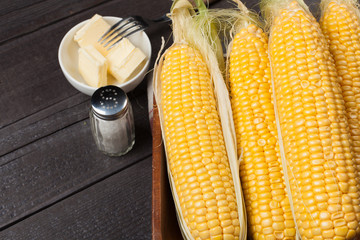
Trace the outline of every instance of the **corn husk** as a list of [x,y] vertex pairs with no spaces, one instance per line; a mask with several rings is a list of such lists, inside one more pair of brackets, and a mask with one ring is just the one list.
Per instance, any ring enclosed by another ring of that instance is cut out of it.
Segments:
[[[219,67],[216,55],[212,50],[207,37],[204,37],[203,33],[193,21],[195,13],[191,4],[186,0],[179,0],[174,2],[171,12],[171,16],[173,23],[173,31],[174,43],[169,48],[178,44],[187,44],[199,50],[203,56],[207,64],[214,86],[215,95],[217,103],[217,108],[219,112],[230,167],[232,174],[236,196],[239,220],[240,224],[240,234],[239,239],[246,240],[246,221],[244,203],[239,176],[239,167],[237,159],[235,131],[233,122],[230,102],[228,92],[224,82],[222,73]],[[163,61],[166,51],[163,54],[160,50],[159,55],[154,67],[153,84],[155,97],[159,111],[159,116],[162,130],[163,140],[165,142],[163,115],[161,96],[161,86],[160,78]],[[168,160],[167,162],[168,176],[173,197],[177,213],[177,217],[180,227],[184,239],[193,239],[183,217],[173,178],[170,171]],[[165,153],[167,154],[166,146]]]

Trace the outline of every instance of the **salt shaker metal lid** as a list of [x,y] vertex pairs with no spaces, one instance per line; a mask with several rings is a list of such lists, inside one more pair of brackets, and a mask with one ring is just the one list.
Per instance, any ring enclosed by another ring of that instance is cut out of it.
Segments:
[[105,120],[113,120],[119,118],[127,112],[128,106],[128,99],[124,91],[120,88],[112,85],[107,85],[109,86],[102,87],[96,90],[92,96],[91,101],[91,107],[94,114],[98,117]]

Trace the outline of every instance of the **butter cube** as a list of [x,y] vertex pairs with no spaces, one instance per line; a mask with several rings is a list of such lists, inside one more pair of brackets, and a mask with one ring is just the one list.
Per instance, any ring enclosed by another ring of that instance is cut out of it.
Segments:
[[80,47],[84,47],[90,45],[94,46],[103,56],[106,56],[108,51],[101,45],[100,45],[98,41],[101,36],[110,28],[110,26],[100,15],[96,14],[82,27],[82,28],[77,31],[74,37],[74,40],[78,43]]
[[142,64],[146,58],[145,54],[138,48],[137,48],[126,38],[125,38],[116,45],[116,46],[111,49],[106,57],[108,61],[109,66],[108,70],[117,80],[120,83],[126,82],[126,81],[142,67]]
[[112,48],[110,50],[106,57],[109,62],[109,66],[113,65],[118,66],[122,65],[126,60],[126,59],[135,48],[135,46],[126,38],[124,38]]
[[78,55],[79,53],[78,68],[80,73],[88,85],[96,88],[107,85],[107,70],[108,66],[106,58],[102,54],[98,52],[94,46],[89,45],[78,49]]

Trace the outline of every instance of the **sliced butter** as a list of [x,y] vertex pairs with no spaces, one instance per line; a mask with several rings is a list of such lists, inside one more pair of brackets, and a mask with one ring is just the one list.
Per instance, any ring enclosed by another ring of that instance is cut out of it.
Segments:
[[106,57],[108,61],[109,66],[108,70],[117,80],[120,83],[126,82],[130,77],[138,71],[143,64],[142,64],[146,58],[145,54],[138,48],[137,48],[126,38],[125,38],[116,45],[116,46],[111,49]]
[[135,48],[135,46],[126,38],[124,38],[112,48],[110,50],[106,57],[110,64],[109,63],[110,67],[112,65],[119,66],[123,64],[126,59]]
[[102,17],[101,15],[95,14],[81,29],[77,31],[74,37],[74,40],[78,43],[80,47],[84,47],[90,45],[94,46],[103,56],[106,56],[107,52],[106,48],[99,44],[98,40],[110,27],[110,26]]
[[79,56],[78,65],[79,71],[82,76],[88,85],[96,88],[107,85],[107,70],[108,66],[106,58],[102,54],[98,52],[94,46],[89,45],[81,48],[79,48],[78,52]]

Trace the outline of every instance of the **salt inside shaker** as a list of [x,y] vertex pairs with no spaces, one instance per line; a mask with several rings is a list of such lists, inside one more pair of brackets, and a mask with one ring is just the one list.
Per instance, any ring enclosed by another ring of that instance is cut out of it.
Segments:
[[96,90],[92,96],[91,100],[90,119],[91,128],[94,139],[99,150],[108,155],[113,156],[120,156],[125,154],[132,149],[135,142],[135,131],[132,107],[130,102],[125,92],[121,88],[110,85],[108,86],[102,87]]

